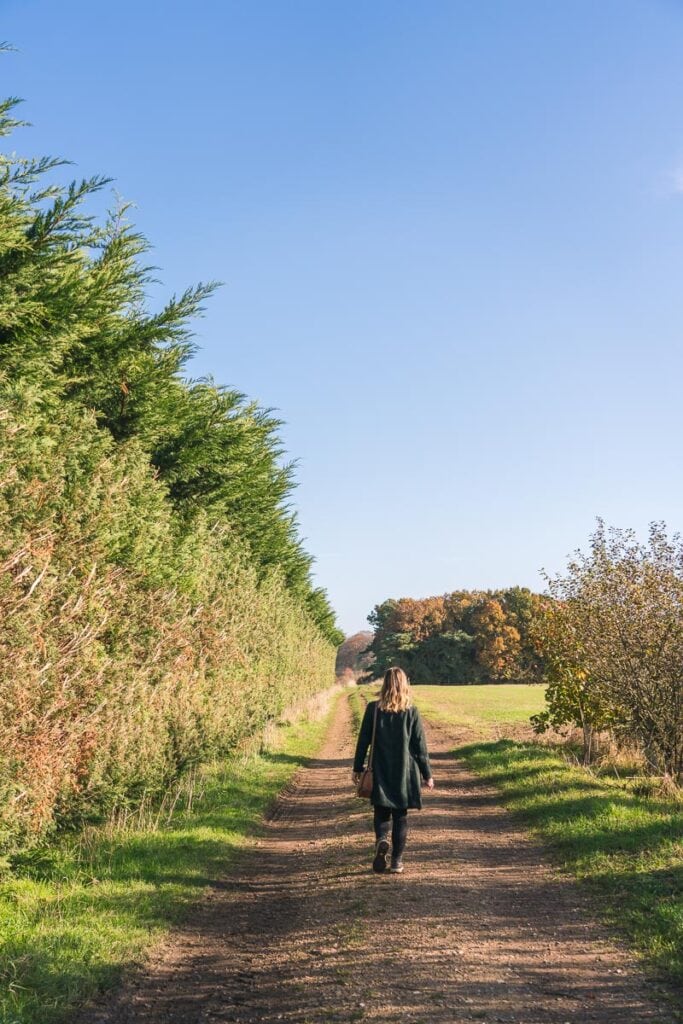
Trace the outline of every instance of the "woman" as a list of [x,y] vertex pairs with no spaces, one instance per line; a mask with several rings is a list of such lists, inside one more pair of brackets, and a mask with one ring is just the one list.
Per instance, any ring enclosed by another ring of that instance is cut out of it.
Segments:
[[379,700],[367,703],[358,738],[353,765],[353,779],[356,784],[362,772],[366,754],[372,738],[374,714],[377,707],[375,750],[372,755],[373,787],[370,799],[374,807],[374,826],[376,841],[373,870],[380,873],[386,869],[389,846],[389,826],[392,819],[392,851],[390,873],[401,873],[403,869],[402,859],[407,837],[407,814],[409,808],[422,808],[420,778],[431,790],[434,786],[422,721],[418,710],[411,703],[410,685],[406,674],[401,668],[391,667],[385,674]]

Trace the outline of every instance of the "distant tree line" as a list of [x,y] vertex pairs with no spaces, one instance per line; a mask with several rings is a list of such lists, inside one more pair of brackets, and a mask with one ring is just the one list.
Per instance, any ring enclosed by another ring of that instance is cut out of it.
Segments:
[[542,681],[543,664],[531,632],[532,624],[541,607],[542,598],[525,588],[512,587],[503,590],[472,591],[462,590],[423,599],[390,599],[375,607],[367,619],[375,630],[370,647],[373,659],[368,673],[380,676],[390,665],[399,664],[406,670],[413,682],[456,685],[510,681],[529,682]]
[[[342,640],[325,593],[311,579],[311,557],[303,548],[291,504],[292,464],[285,460],[276,417],[234,389],[183,375],[194,349],[191,329],[214,285],[192,287],[157,311],[149,311],[145,296],[153,271],[144,262],[149,243],[129,224],[125,204],[100,221],[87,211],[87,202],[108,183],[98,176],[62,186],[53,180],[61,160],[7,156],[0,159],[0,752],[0,850],[35,842],[60,824],[94,818],[164,789],[174,777],[213,753],[229,750],[284,707],[332,681],[336,645]],[[0,104],[0,135],[7,136],[22,123],[14,117],[15,99]]]

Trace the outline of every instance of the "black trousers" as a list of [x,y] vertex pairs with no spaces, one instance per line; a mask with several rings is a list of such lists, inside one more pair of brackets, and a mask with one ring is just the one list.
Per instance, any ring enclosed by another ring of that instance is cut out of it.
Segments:
[[374,827],[376,840],[388,838],[390,821],[392,821],[392,858],[400,858],[405,850],[408,828],[408,808],[392,808],[374,805]]

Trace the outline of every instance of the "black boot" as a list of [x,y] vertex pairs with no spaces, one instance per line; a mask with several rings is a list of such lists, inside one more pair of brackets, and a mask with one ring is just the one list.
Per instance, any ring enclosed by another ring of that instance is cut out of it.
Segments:
[[377,873],[383,873],[386,869],[386,860],[389,849],[389,842],[388,838],[381,838],[376,842],[375,855],[372,866],[374,871]]

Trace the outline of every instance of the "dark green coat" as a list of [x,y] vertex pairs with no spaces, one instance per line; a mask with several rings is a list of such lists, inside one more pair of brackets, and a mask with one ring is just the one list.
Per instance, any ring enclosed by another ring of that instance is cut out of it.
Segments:
[[[373,758],[373,790],[370,800],[373,805],[398,808],[422,808],[420,777],[426,781],[432,776],[423,725],[419,712],[415,706],[401,712],[378,711],[375,750]],[[366,707],[359,734],[352,769],[361,773],[372,735],[373,717],[377,701],[371,701]]]

